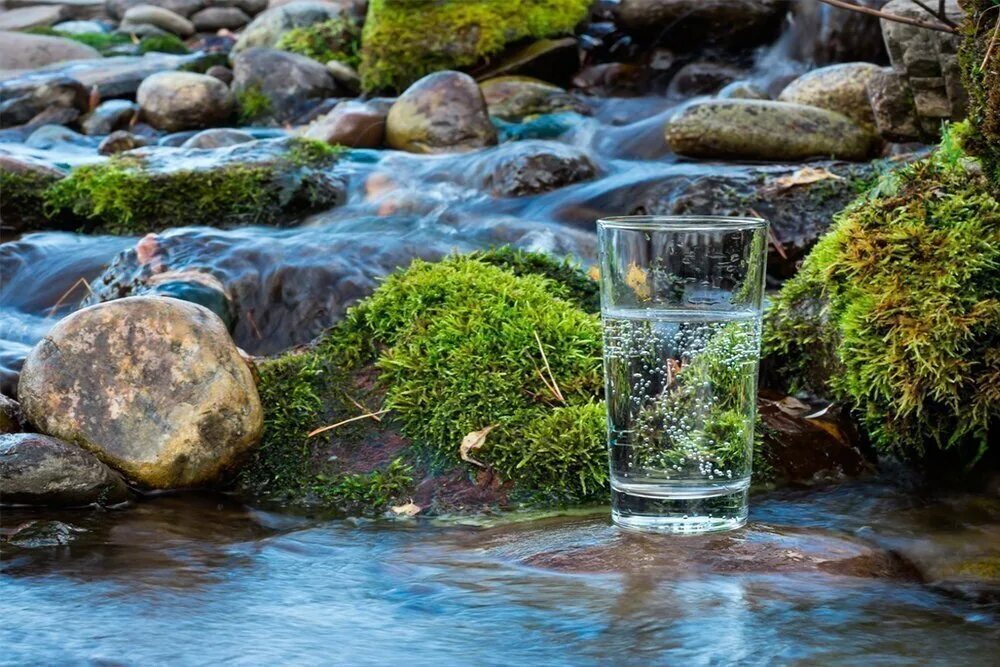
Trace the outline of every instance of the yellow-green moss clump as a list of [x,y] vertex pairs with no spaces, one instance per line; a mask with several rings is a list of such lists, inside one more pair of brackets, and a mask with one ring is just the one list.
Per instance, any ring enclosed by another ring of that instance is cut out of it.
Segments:
[[887,173],[871,191],[839,214],[830,232],[815,246],[798,275],[786,284],[767,316],[764,350],[798,388],[841,397],[853,404],[878,450],[905,458],[970,466],[991,455],[989,433],[1000,417],[1000,202],[990,194],[979,164],[963,155],[952,132],[946,132],[942,146],[932,158]]
[[336,18],[307,26],[295,28],[285,33],[277,43],[276,48],[305,56],[322,63],[336,60],[356,68],[360,61],[360,38],[361,28],[357,21],[347,18]]
[[401,90],[420,77],[435,71],[466,67],[501,51],[505,45],[516,40],[572,33],[576,25],[587,17],[592,0],[371,0],[363,31],[361,55],[361,72],[364,90]]
[[968,117],[972,125],[965,142],[968,150],[980,158],[994,187],[1000,186],[1000,48],[995,44],[998,18],[997,3],[993,0],[967,0],[964,4],[966,18],[963,27],[964,38],[959,53],[964,82],[970,98]]
[[255,84],[235,92],[238,117],[241,125],[251,124],[266,119],[272,112],[271,100],[262,90],[259,85]]
[[[49,186],[43,193],[47,215],[53,217],[73,215],[81,219],[85,230],[124,234],[137,234],[172,227],[204,224],[219,227],[247,224],[273,224],[284,212],[331,204],[330,193],[323,190],[324,178],[312,172],[334,163],[338,152],[322,142],[296,138],[287,141],[281,152],[262,160],[248,159],[247,163],[222,164],[208,169],[149,169],[142,157],[128,155],[115,156],[103,163],[77,167],[65,178]],[[293,175],[299,186],[292,193],[285,183]]]

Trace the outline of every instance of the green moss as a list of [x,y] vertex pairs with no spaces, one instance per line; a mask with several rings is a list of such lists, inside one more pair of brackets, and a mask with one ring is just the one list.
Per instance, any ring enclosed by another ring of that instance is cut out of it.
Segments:
[[988,451],[988,431],[1000,415],[1000,203],[990,193],[978,165],[957,153],[947,132],[942,149],[932,158],[885,174],[872,190],[837,216],[834,226],[807,257],[799,274],[788,282],[767,315],[765,346],[768,354],[780,364],[797,387],[850,400],[879,451],[910,459],[940,459],[972,466]]
[[170,227],[203,224],[220,227],[244,224],[267,224],[275,222],[285,208],[299,204],[307,206],[317,203],[307,178],[301,179],[300,188],[304,201],[291,200],[279,182],[292,171],[324,166],[331,163],[337,154],[324,143],[299,138],[291,141],[287,155],[275,158],[274,162],[227,166],[204,170],[179,170],[162,173],[146,169],[141,161],[131,156],[116,156],[103,163],[77,167],[65,178],[53,184],[44,193],[46,213],[51,216],[71,213],[86,220],[85,230],[124,234],[138,234]]
[[364,90],[392,89],[400,90],[421,77],[435,71],[465,67],[501,51],[505,45],[516,40],[572,33],[576,25],[588,16],[591,0],[371,0],[363,32],[361,55],[361,72]]
[[546,254],[526,251],[507,246],[471,253],[471,257],[490,265],[500,267],[508,270],[517,276],[532,275],[541,275],[560,284],[566,288],[565,298],[569,300],[588,313],[599,313],[600,305],[599,283],[578,265],[568,258],[558,259]]
[[272,113],[271,99],[255,84],[239,90],[235,93],[240,124],[251,124],[256,121],[260,121]]
[[394,459],[385,470],[376,470],[366,473],[345,474],[331,477],[324,475],[318,475],[316,490],[318,496],[324,503],[338,507],[351,514],[374,514],[396,504],[403,502],[413,489],[414,483],[411,466],[401,459]]
[[963,40],[958,54],[964,83],[970,98],[968,117],[971,123],[971,130],[964,139],[969,152],[980,158],[994,187],[1000,187],[1000,64],[997,60],[1000,52],[993,43],[996,35],[998,16],[996,3],[992,0],[969,0],[963,4],[966,17],[963,26]]
[[337,18],[303,27],[295,28],[285,33],[277,43],[276,48],[305,56],[324,64],[333,60],[357,67],[360,61],[359,55],[361,26],[355,21],[343,18]]
[[31,172],[17,173],[0,170],[0,215],[6,226],[20,231],[44,227],[49,220],[44,209],[44,193],[58,179],[52,176]]
[[143,38],[138,45],[138,52],[141,55],[151,52],[157,52],[171,54],[186,54],[190,53],[189,49],[181,39],[174,35],[156,35]]
[[82,43],[95,49],[104,54],[112,50],[132,43],[131,38],[127,35],[119,33],[69,33],[58,31],[50,27],[36,27],[25,31],[34,34],[61,37]]

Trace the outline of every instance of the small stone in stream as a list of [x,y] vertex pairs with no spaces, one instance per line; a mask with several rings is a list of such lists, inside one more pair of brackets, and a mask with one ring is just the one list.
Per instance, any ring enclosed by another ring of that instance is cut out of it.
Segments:
[[617,12],[621,24],[630,31],[640,35],[654,37],[659,43],[670,44],[672,48],[684,48],[695,45],[702,47],[706,42],[728,46],[743,46],[767,43],[777,36],[788,7],[785,0],[621,0]]
[[279,124],[291,121],[312,105],[323,99],[334,96],[337,91],[336,81],[323,65],[307,57],[275,49],[253,47],[239,53],[234,60],[232,89],[240,103],[242,117],[246,120],[256,122],[270,120]]
[[428,75],[414,83],[398,98],[389,111],[386,130],[386,145],[396,149],[416,153],[439,153],[471,151],[498,143],[496,130],[491,122],[482,92],[471,77],[463,73],[452,71],[444,71]]
[[99,143],[99,139],[80,134],[62,125],[49,124],[40,126],[25,140],[24,144],[32,148],[48,150],[55,150],[64,149],[70,146],[74,146],[90,148],[95,148]]
[[118,130],[113,132],[103,139],[98,147],[98,152],[102,155],[111,155],[122,152],[149,145],[151,141],[144,137],[132,133],[125,130]]
[[542,193],[596,177],[597,169],[590,157],[581,149],[555,142],[539,141],[526,141],[507,144],[496,153],[484,159],[481,167],[488,171],[483,180],[483,187],[497,197],[516,197]]
[[691,62],[679,69],[671,80],[667,91],[669,96],[674,97],[686,98],[699,95],[706,95],[716,93],[724,86],[745,76],[746,72],[741,68],[728,64],[709,62]]
[[308,0],[297,0],[293,3],[269,9],[260,14],[245,28],[231,51],[234,56],[251,47],[274,47],[285,33],[291,30],[338,18],[345,14],[343,7],[333,3]]
[[877,137],[842,114],[804,105],[761,100],[729,99],[696,103],[686,107],[668,121],[665,128],[665,137],[672,150],[682,156],[702,158],[770,161],[792,161],[818,157],[830,157],[857,161],[864,160],[872,154]]
[[328,114],[317,119],[305,130],[304,137],[320,140],[332,145],[340,145],[356,148],[379,148],[384,140],[387,112],[374,104],[352,100],[339,102]]
[[353,93],[357,93],[360,89],[361,83],[361,78],[357,71],[350,65],[334,60],[326,63],[326,67],[337,83]]
[[18,433],[0,435],[0,502],[5,505],[22,504],[60,506],[79,506],[93,504],[116,504],[127,499],[128,489],[120,476],[90,453],[70,443],[41,434]]
[[183,17],[188,17],[203,7],[205,3],[201,0],[105,0],[105,9],[108,15],[115,19],[121,20],[130,8],[142,5],[152,5],[165,9]]
[[0,31],[20,31],[38,27],[46,27],[59,22],[67,18],[68,14],[65,7],[60,5],[39,5],[8,10],[0,12]]
[[526,117],[566,111],[572,111],[583,114],[589,113],[589,106],[559,87],[531,77],[507,76],[487,80],[480,83],[490,116],[510,122],[519,122]]
[[137,92],[137,100],[146,121],[155,128],[170,131],[204,127],[220,124],[229,119],[235,107],[234,96],[222,82],[211,76],[189,72],[163,72],[149,77],[143,81]]
[[234,30],[238,29],[249,23],[251,19],[244,11],[237,7],[224,7],[214,6],[203,9],[191,16],[191,20],[197,32],[213,32],[221,29]]
[[228,86],[231,84],[233,77],[233,71],[227,67],[220,65],[213,65],[205,71],[206,75],[216,78]]
[[159,489],[199,486],[219,481],[226,471],[233,470],[262,434],[263,413],[252,374],[230,337],[222,319],[204,307],[170,298],[156,297],[129,297],[79,310],[57,323],[25,359],[17,394],[27,420],[42,432],[76,442],[142,486]]
[[628,94],[633,95],[644,86],[648,79],[648,71],[640,65],[629,63],[620,63],[614,62],[586,66],[575,75],[572,82],[575,88],[592,95],[599,96],[610,96]]
[[116,99],[103,102],[81,120],[80,127],[84,134],[93,135],[107,135],[116,130],[126,128],[137,114],[139,109],[138,104],[125,100]]
[[874,128],[875,120],[867,91],[867,86],[872,77],[882,69],[873,63],[856,62],[838,64],[813,70],[799,77],[786,86],[778,96],[778,100],[782,101],[814,106],[841,113],[863,126]]
[[747,81],[733,81],[719,90],[716,96],[722,99],[757,99],[764,100],[769,99],[767,93],[751,82]]
[[204,130],[189,138],[181,144],[181,148],[192,148],[211,149],[234,145],[248,142],[256,140],[253,136],[240,130],[224,128],[211,129]]
[[97,34],[109,32],[109,27],[105,22],[94,20],[70,20],[54,25],[53,29],[61,33],[76,35],[83,34]]
[[13,433],[17,433],[24,430],[23,417],[18,403],[14,400],[0,393],[0,434]]
[[15,81],[5,85],[0,82],[0,127],[9,127],[29,122],[39,114],[54,107],[67,108],[83,111],[88,107],[88,91],[77,81],[67,76],[58,76],[50,79],[44,79],[39,82],[27,81],[20,84]]
[[91,59],[102,59],[101,55],[97,50],[73,40],[60,37],[9,32],[0,32],[0,62],[4,70],[34,70],[51,64],[74,60]]
[[125,30],[122,26],[142,24],[149,24],[181,37],[188,37],[195,33],[195,28],[190,20],[168,9],[149,4],[133,6],[126,11],[122,19],[120,30]]

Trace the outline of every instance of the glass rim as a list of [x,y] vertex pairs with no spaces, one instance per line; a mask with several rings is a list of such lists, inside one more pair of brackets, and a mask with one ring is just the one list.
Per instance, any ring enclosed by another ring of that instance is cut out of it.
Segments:
[[692,230],[749,230],[764,229],[768,227],[768,221],[762,217],[743,216],[684,215],[639,215],[635,216],[611,216],[599,218],[596,225],[600,228],[644,231],[653,230],[657,231]]

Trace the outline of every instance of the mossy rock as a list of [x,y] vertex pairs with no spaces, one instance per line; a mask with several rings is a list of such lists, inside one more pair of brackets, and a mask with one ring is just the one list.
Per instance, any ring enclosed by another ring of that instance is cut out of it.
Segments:
[[833,227],[807,257],[798,276],[787,283],[766,316],[765,351],[794,388],[844,398],[854,406],[875,447],[883,453],[923,462],[941,471],[958,470],[995,457],[988,435],[1000,417],[1000,202],[990,194],[980,167],[963,156],[952,133],[947,133],[937,153],[929,159],[886,173],[874,188],[837,216]]
[[0,229],[0,236],[5,237],[8,232],[18,233],[56,226],[60,223],[46,215],[44,193],[65,175],[58,170],[29,161],[6,156],[0,156],[0,218],[2,222]]
[[301,138],[250,142],[219,149],[158,149],[147,153],[131,152],[115,156],[103,163],[76,167],[66,178],[56,182],[43,192],[46,214],[51,217],[74,216],[82,220],[82,230],[126,234],[140,234],[172,227],[199,225],[222,227],[250,224],[276,224],[293,215],[338,204],[344,199],[346,183],[328,170],[337,161],[338,151],[323,143]]
[[276,45],[276,48],[305,56],[324,64],[331,61],[337,61],[357,68],[360,61],[360,47],[361,25],[351,17],[341,17],[302,27],[294,28],[283,34]]
[[361,55],[361,73],[364,90],[400,90],[430,72],[472,66],[486,57],[499,53],[508,43],[528,38],[539,38],[572,33],[577,24],[586,18],[591,4],[590,0],[371,0],[363,32]]
[[967,18],[962,27],[964,35],[959,54],[964,83],[970,98],[968,113],[971,129],[965,142],[969,151],[981,159],[994,189],[1000,186],[1000,68],[996,60],[1000,55],[1000,49],[995,49],[998,16],[996,3],[992,0],[968,0],[963,3]]

